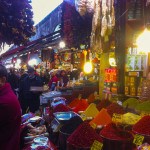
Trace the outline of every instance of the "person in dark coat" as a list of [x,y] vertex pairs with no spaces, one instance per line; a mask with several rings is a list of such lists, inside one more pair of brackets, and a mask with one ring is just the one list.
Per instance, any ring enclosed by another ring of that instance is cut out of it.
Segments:
[[[20,90],[20,85],[21,87],[23,81],[28,75],[23,68],[19,70],[21,71],[20,72],[19,84],[19,88]],[[18,98],[20,102],[20,105],[21,103],[20,99],[21,101],[21,99],[20,95],[21,96],[19,89],[18,91]]]
[[6,82],[7,78],[7,71],[5,67],[1,65],[0,66],[0,150],[19,150],[20,135],[21,117],[21,108],[18,100],[16,96],[12,90],[10,84]]
[[42,81],[39,76],[36,75],[35,72],[34,68],[31,68],[31,66],[28,70],[28,76],[24,78],[24,80],[20,83],[19,92],[19,97],[21,102],[22,112],[24,115],[29,107],[29,111],[33,113],[39,109],[40,103],[40,96],[41,92],[36,91],[32,91],[32,87],[42,87],[43,85]]
[[19,78],[15,73],[15,72],[14,68],[10,68],[10,72],[9,72],[7,81],[10,83],[11,87],[15,94],[16,94],[16,90],[18,89],[19,85]]
[[44,84],[48,84],[49,80],[49,77],[48,79],[44,71],[42,72],[41,72],[40,76],[43,83]]
[[20,70],[20,76],[19,83],[24,80],[24,77],[25,79],[28,75],[23,68]]

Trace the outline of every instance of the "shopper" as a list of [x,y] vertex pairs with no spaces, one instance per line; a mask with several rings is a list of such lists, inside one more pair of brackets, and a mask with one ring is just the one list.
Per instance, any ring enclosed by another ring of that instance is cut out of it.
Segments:
[[39,91],[34,91],[33,92],[32,87],[42,87],[43,85],[42,81],[39,76],[36,75],[35,72],[34,68],[30,67],[28,69],[28,76],[25,78],[24,79],[20,84],[19,91],[19,97],[21,102],[22,112],[24,115],[26,112],[28,108],[29,110],[29,111],[33,113],[39,109],[40,101],[40,96],[41,92]]
[[20,129],[21,121],[21,110],[18,99],[12,90],[10,84],[6,82],[7,78],[7,71],[5,67],[1,65],[0,66],[0,150],[19,150]]
[[19,78],[15,73],[15,69],[14,68],[10,68],[10,72],[8,73],[8,77],[7,81],[10,83],[11,87],[15,94],[16,94],[16,90],[18,89],[19,85]]
[[25,78],[29,75],[24,71],[26,70],[22,68],[21,70],[20,68],[20,76],[19,83],[25,79],[23,78]]

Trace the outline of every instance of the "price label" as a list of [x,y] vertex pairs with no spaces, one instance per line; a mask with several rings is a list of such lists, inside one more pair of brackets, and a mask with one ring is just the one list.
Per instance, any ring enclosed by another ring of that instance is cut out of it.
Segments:
[[94,123],[92,123],[91,126],[92,128],[96,129],[97,125]]
[[137,134],[134,136],[134,138],[133,143],[138,146],[141,145],[142,145],[144,138],[145,137]]
[[104,144],[100,142],[96,140],[95,140],[92,145],[92,146],[90,150],[102,150],[103,145]]
[[123,119],[123,115],[114,113],[112,119],[113,122],[116,123],[122,123]]
[[88,118],[87,117],[83,112],[81,115],[82,120],[84,121]]

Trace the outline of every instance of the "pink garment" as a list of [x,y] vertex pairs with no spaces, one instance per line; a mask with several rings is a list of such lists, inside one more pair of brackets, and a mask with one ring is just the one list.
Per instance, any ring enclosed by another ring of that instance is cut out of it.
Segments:
[[54,83],[55,81],[56,85],[59,80],[57,76],[53,76],[50,80],[48,84],[50,88],[51,88],[53,81]]
[[20,133],[21,119],[21,110],[19,102],[16,96],[13,92],[11,88],[9,83],[7,83],[2,87],[0,89],[0,150],[19,150]]

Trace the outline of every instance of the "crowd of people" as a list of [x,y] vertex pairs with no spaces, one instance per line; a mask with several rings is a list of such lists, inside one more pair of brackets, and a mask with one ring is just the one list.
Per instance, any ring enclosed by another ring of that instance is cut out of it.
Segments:
[[0,63],[0,149],[7,150],[17,150],[19,149],[19,145],[21,120],[21,116],[29,111],[33,113],[35,113],[38,109],[39,111],[40,101],[40,95],[43,91],[35,91],[31,90],[33,86],[34,87],[43,87],[44,84],[47,84],[49,86],[49,90],[55,90],[56,86],[63,87],[67,86],[69,79],[73,77],[73,75],[69,76],[70,74],[64,70],[52,70],[49,72],[38,74],[37,74],[35,69],[29,66],[26,72],[23,68],[18,71],[12,68],[8,70],[2,65]]
[[22,114],[24,114],[28,111],[33,112],[33,113],[39,109],[40,101],[40,97],[41,91],[32,91],[31,87],[41,87],[46,84],[48,85],[50,91],[52,91],[56,89],[56,87],[66,87],[68,83],[69,79],[68,73],[64,70],[59,70],[53,69],[49,72],[41,72],[39,75],[34,68],[30,67],[29,66],[27,71],[23,70],[25,69],[19,69],[21,70],[17,71],[13,68],[11,68],[8,70],[8,74],[7,81],[10,85],[14,93],[15,94],[16,94],[19,100],[22,110]]

